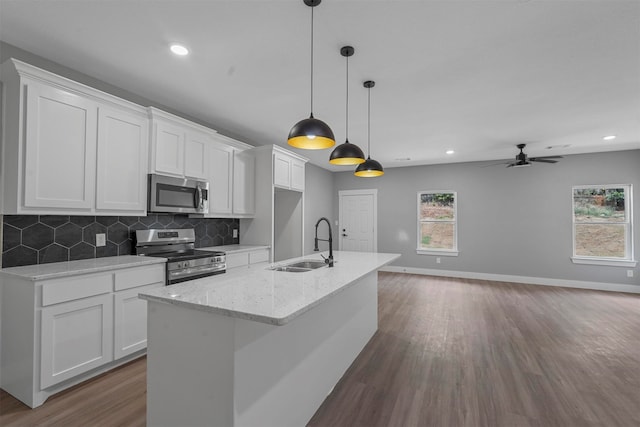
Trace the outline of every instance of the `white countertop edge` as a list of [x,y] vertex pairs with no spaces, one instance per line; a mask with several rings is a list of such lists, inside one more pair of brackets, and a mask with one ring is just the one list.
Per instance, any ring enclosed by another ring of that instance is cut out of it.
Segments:
[[[283,317],[276,317],[234,310],[191,302],[146,294],[139,294],[139,298],[155,302],[174,305],[196,310],[217,314],[279,326],[285,325],[290,321],[337,294],[348,288],[363,277],[387,265],[400,258],[401,254],[387,254],[396,256],[373,268],[363,270],[356,278],[327,294],[303,307]],[[279,262],[271,265],[279,265],[308,258],[308,255]],[[304,273],[288,273],[291,274],[306,274]]]
[[258,250],[266,249],[270,249],[270,245],[255,245],[235,244],[230,245],[226,245],[197,248],[198,250],[213,251],[222,251],[228,254],[240,253],[253,251]]
[[9,277],[16,277],[32,281],[46,280],[107,271],[140,266],[165,263],[167,258],[137,256],[135,255],[122,255],[124,256],[106,257],[51,263],[39,264],[6,268],[0,270],[0,278],[4,276]]

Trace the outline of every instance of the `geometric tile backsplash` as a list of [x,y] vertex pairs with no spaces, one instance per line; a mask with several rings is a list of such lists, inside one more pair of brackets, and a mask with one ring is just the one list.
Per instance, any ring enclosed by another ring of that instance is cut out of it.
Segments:
[[[239,243],[239,238],[233,238],[233,230],[237,229],[239,234],[239,219],[191,218],[185,215],[150,215],[143,217],[119,216],[75,216],[53,215],[7,215],[3,216],[2,235],[2,268],[17,266],[112,256],[134,254],[135,230],[148,229],[194,228],[196,237],[195,247],[204,247]],[[106,245],[98,248],[95,244],[95,236],[100,233],[106,234]]]

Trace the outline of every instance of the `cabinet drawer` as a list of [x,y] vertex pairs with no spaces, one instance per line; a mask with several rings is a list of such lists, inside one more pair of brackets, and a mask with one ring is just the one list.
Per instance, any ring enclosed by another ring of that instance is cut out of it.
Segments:
[[249,262],[248,253],[245,252],[241,253],[227,254],[226,257],[226,263],[227,269],[230,269],[238,267],[247,266]]
[[42,284],[42,306],[46,306],[79,299],[111,292],[113,285],[113,273],[96,275],[73,277],[48,281]]
[[115,277],[114,290],[117,291],[156,283],[160,282],[164,283],[165,279],[165,264],[157,264],[153,265],[128,269],[116,272]]
[[263,262],[268,262],[269,260],[269,250],[267,249],[263,249],[265,250],[261,250],[250,252],[249,255],[249,264],[253,264]]

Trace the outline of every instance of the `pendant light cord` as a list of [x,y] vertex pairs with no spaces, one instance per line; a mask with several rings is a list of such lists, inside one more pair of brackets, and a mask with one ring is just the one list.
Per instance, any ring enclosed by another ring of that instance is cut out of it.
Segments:
[[371,120],[370,121],[371,101],[370,103],[371,94],[370,96],[371,91],[371,87],[369,87],[368,90],[368,152],[367,154],[369,159],[370,157],[370,126]]
[[310,48],[311,54],[311,68],[310,77],[311,75],[310,84],[310,91],[311,95],[310,100],[310,117],[313,118],[313,81],[314,59],[314,36],[314,8],[312,5],[311,10],[311,50]]
[[348,142],[348,137],[349,125],[348,127],[349,119],[349,85],[348,81],[349,71],[349,56],[346,56],[346,142]]

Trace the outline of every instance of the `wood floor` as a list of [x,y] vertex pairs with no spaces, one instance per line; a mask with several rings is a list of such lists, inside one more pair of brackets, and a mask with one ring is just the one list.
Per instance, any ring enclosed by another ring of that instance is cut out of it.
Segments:
[[[391,273],[379,273],[379,330],[312,418],[308,426],[471,426],[577,426],[640,426],[640,295]],[[145,374],[146,362],[144,358],[54,396],[38,409],[31,410],[5,393],[0,391],[0,426],[145,426],[146,395]]]

